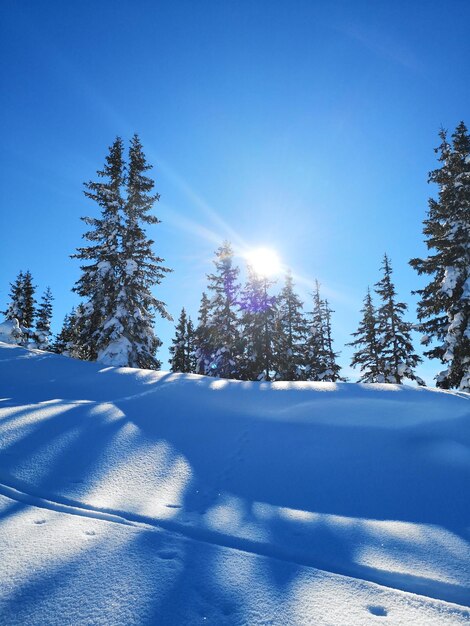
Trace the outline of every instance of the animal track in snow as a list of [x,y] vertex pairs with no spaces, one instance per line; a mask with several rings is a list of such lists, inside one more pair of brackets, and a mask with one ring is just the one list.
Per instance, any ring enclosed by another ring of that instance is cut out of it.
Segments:
[[370,613],[376,616],[384,616],[384,617],[388,615],[388,612],[386,608],[382,606],[378,605],[370,605],[367,607]]

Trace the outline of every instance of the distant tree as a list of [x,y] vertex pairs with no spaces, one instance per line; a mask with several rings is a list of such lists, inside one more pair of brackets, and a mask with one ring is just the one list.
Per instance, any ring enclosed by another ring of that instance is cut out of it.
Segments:
[[451,144],[444,129],[440,131],[441,145],[436,149],[442,166],[429,174],[429,181],[439,186],[438,199],[429,199],[429,208],[423,231],[428,250],[433,252],[423,259],[415,258],[410,261],[411,266],[421,274],[430,275],[429,283],[422,289],[416,291],[421,298],[418,304],[418,317],[420,321],[420,330],[424,333],[423,344],[430,347],[424,354],[430,358],[438,359],[447,367],[437,375],[437,386],[445,389],[456,388],[469,392],[470,388],[470,159],[470,137],[465,125],[462,121],[453,132]]
[[346,380],[340,375],[341,367],[337,364],[338,353],[334,352],[333,345],[331,319],[331,315],[334,311],[330,307],[328,301],[321,298],[319,284],[316,280],[313,296],[313,308],[311,312],[307,313],[307,333],[304,348],[304,379],[314,381],[335,382]]
[[65,316],[61,330],[52,344],[51,349],[55,353],[76,358],[81,358],[79,343],[78,320],[77,312],[74,307],[70,313]]
[[37,317],[35,335],[36,344],[39,349],[46,350],[50,347],[52,311],[52,304],[53,298],[52,293],[49,287],[47,287],[43,295],[39,306],[37,310]]
[[196,347],[195,343],[196,333],[191,317],[188,316],[186,331],[186,361],[188,365],[188,373],[196,373],[196,355],[195,353]]
[[302,378],[303,368],[303,346],[307,332],[305,319],[302,308],[303,304],[294,290],[292,274],[289,270],[285,278],[285,283],[278,298],[275,337],[275,357],[277,378],[281,380],[295,381]]
[[327,360],[327,350],[324,331],[324,309],[323,302],[320,295],[320,287],[317,280],[313,294],[313,310],[307,313],[307,333],[304,345],[304,379],[316,381],[322,380],[322,376],[328,367]]
[[14,283],[11,283],[10,300],[4,315],[7,320],[17,320],[19,325],[18,332],[18,342],[22,345],[27,345],[29,341],[33,338],[33,329],[35,314],[35,304],[36,302],[34,298],[35,286],[33,285],[31,273],[28,271],[24,273],[20,271]]
[[23,272],[20,271],[14,282],[10,284],[10,289],[9,300],[6,311],[1,311],[7,320],[18,319],[16,320],[22,319],[23,313],[23,283],[24,279]]
[[424,385],[424,381],[414,373],[415,368],[422,360],[414,351],[411,338],[412,324],[404,321],[403,317],[407,309],[407,304],[397,301],[395,287],[392,281],[392,270],[388,256],[385,253],[382,265],[383,277],[376,285],[376,292],[382,300],[377,313],[380,330],[379,343],[380,348],[379,355],[383,366],[385,382],[402,384],[404,378],[414,380],[420,385]]
[[226,378],[239,378],[240,345],[239,324],[237,312],[238,299],[240,287],[238,283],[239,269],[233,265],[233,251],[230,242],[226,241],[217,250],[214,262],[215,272],[208,275],[208,290],[213,294],[208,303],[208,323],[210,327],[211,342],[213,347],[213,354],[210,367],[206,373],[210,375]]
[[359,382],[374,383],[385,382],[384,368],[380,356],[381,349],[379,324],[376,311],[371,296],[370,289],[368,289],[361,312],[363,316],[356,332],[352,333],[354,340],[348,344],[356,348],[351,361],[351,367],[360,367],[361,375]]
[[195,373],[203,375],[208,375],[213,364],[214,348],[211,329],[209,309],[210,303],[205,291],[202,295],[198,318],[198,325],[195,331],[194,336],[195,359],[196,363],[195,368]]
[[320,374],[319,379],[328,382],[333,382],[344,381],[347,380],[340,375],[341,368],[337,362],[338,355],[340,354],[334,351],[333,346],[331,319],[331,314],[335,312],[330,308],[328,300],[324,299],[322,303],[324,346],[324,353],[323,360],[325,364],[325,369]]
[[169,361],[172,372],[193,373],[195,370],[194,347],[194,330],[191,320],[187,315],[183,307],[175,331],[175,336],[172,340],[172,345],[169,349],[170,354],[172,355]]
[[277,374],[275,370],[276,310],[276,297],[269,295],[269,289],[273,283],[267,277],[258,275],[252,268],[248,267],[248,279],[242,292],[240,301],[241,309],[241,333],[244,345],[242,378],[249,380],[264,380],[269,381],[275,379]]

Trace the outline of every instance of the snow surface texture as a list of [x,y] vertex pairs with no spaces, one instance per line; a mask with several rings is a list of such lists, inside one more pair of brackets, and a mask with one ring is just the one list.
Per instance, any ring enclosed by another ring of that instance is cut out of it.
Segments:
[[124,368],[112,368],[0,343],[0,624],[112,625],[159,624],[366,626],[375,624],[429,626],[470,624],[470,587],[470,407],[468,394],[399,386],[320,383],[247,383]]

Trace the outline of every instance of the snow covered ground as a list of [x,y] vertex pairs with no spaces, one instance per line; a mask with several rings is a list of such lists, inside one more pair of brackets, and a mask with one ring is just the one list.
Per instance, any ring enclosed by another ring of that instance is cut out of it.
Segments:
[[122,368],[110,368],[0,343],[0,624],[114,625],[155,624],[366,626],[374,624],[428,626],[470,624],[470,395],[401,386],[318,383],[247,383]]

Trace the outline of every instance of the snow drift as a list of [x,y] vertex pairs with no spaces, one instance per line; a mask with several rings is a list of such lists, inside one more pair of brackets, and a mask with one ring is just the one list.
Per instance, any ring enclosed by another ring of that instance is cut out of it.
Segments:
[[402,386],[319,383],[246,383],[189,375],[106,367],[0,343],[0,548],[5,556],[0,563],[0,619],[3,623],[144,624],[265,624],[366,625],[386,616],[389,624],[463,624],[469,621],[470,589],[470,407],[468,394]]

